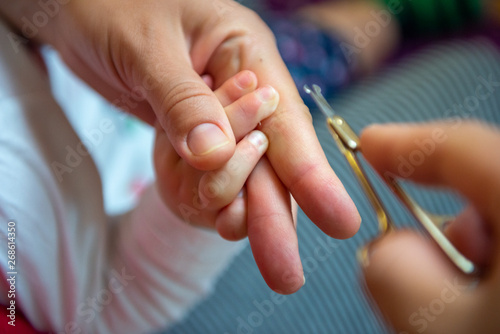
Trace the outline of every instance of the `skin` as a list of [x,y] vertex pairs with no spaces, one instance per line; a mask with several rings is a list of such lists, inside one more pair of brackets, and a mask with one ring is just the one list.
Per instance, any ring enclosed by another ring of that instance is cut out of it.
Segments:
[[[257,82],[256,75],[249,71],[243,71],[223,84],[215,93],[222,103],[238,142],[235,152],[229,161],[220,168],[210,171],[201,171],[191,166],[177,154],[166,134],[157,122],[156,129],[156,138],[154,152],[154,159],[158,186],[164,200],[172,211],[185,221],[195,225],[218,230],[220,235],[229,240],[238,240],[247,236],[246,191],[242,191],[249,176],[266,151],[269,143],[265,134],[257,130],[253,130],[259,122],[270,116],[275,111],[279,101],[279,95],[270,85],[256,90]],[[245,82],[247,86],[240,86],[239,81]]]
[[[477,278],[467,277],[459,271],[434,243],[413,232],[407,231],[398,231],[372,243],[369,248],[369,261],[363,269],[366,287],[388,321],[399,331],[413,333],[498,333],[500,322],[497,315],[500,299],[500,211],[498,207],[498,195],[500,191],[500,156],[496,153],[500,144],[500,133],[498,129],[482,124],[450,121],[446,123],[437,123],[422,125],[390,125],[369,127],[362,133],[361,140],[365,157],[381,173],[388,171],[398,175],[399,156],[407,157],[418,148],[415,143],[430,139],[436,130],[444,131],[433,152],[427,156],[423,164],[417,167],[409,179],[426,184],[449,187],[459,191],[468,201],[469,205],[446,229],[447,236],[464,255],[477,264],[481,273]],[[448,283],[453,283],[458,289],[451,290]]]
[[[253,241],[252,249],[258,266],[271,289],[284,293],[293,293],[301,287],[303,274],[299,256],[290,198],[290,193],[311,220],[324,232],[333,237],[342,239],[352,237],[360,226],[360,217],[352,201],[329,165],[316,137],[309,112],[303,103],[287,70],[279,55],[271,32],[255,13],[233,1],[223,0],[206,1],[202,0],[72,0],[58,7],[58,12],[34,33],[27,31],[23,17],[32,22],[34,15],[42,10],[35,0],[20,0],[0,3],[0,10],[4,17],[26,34],[32,41],[50,44],[55,47],[74,72],[114,104],[152,124],[157,122],[174,150],[190,166],[201,171],[211,171],[221,169],[235,154],[237,139],[222,104],[217,96],[200,76],[209,74],[215,90],[241,70],[251,70],[259,79],[259,87],[270,85],[279,93],[280,101],[275,112],[257,127],[270,140],[266,156],[257,166],[247,183],[248,190],[246,195],[247,227]],[[193,130],[200,124],[207,124],[221,134],[224,143],[208,151],[205,144],[217,136]],[[286,247],[274,247],[281,243]]]

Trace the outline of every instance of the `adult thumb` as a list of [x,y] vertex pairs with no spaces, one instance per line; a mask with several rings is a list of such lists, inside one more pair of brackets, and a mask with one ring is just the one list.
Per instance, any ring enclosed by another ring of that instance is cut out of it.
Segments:
[[369,258],[364,264],[363,273],[368,290],[384,316],[395,328],[400,333],[458,333],[462,331],[454,327],[457,317],[462,319],[463,313],[471,303],[469,291],[471,287],[471,283],[448,259],[432,241],[426,239],[414,232],[407,231],[391,232],[385,237],[372,243],[369,247]]
[[[211,89],[203,80],[199,74],[194,71],[187,55],[177,57],[153,66],[152,70],[148,71],[148,79],[143,81],[150,83],[147,96],[159,122],[167,134],[172,145],[181,158],[194,167],[201,170],[212,170],[220,167],[230,159],[235,149],[235,139],[230,124],[223,107]],[[170,50],[169,54],[182,54],[182,52],[177,53]]]

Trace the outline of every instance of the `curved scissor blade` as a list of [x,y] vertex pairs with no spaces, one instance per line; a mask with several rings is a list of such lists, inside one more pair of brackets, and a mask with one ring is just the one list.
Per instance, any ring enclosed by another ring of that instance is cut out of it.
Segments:
[[304,85],[304,91],[312,97],[317,106],[325,116],[327,118],[331,118],[335,115],[334,111],[321,93],[321,89],[318,85],[314,84],[313,85],[313,89],[311,89],[308,85]]

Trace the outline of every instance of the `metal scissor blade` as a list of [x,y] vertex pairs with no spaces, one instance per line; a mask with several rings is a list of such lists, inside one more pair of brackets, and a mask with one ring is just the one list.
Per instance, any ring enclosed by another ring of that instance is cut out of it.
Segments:
[[354,132],[347,123],[341,116],[337,115],[321,93],[321,88],[317,85],[313,83],[313,87],[312,91],[306,84],[304,87],[304,91],[309,94],[310,94],[313,99],[318,107],[322,112],[326,118],[328,126],[333,130],[343,143],[343,144],[354,152],[358,150],[360,145],[358,136]]
[[321,89],[318,85],[314,84],[313,85],[313,89],[311,89],[308,85],[304,85],[304,91],[312,97],[318,107],[325,116],[327,119],[332,118],[336,115],[334,111],[321,93]]

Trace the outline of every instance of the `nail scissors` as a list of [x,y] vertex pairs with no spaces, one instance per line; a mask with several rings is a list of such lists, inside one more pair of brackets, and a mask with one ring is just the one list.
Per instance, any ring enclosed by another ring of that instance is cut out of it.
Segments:
[[[376,214],[379,226],[379,231],[382,236],[395,230],[395,226],[381,200],[368,178],[362,166],[359,161],[358,156],[362,154],[359,138],[346,121],[342,117],[335,113],[331,106],[324,98],[318,85],[313,85],[311,90],[306,84],[304,87],[305,92],[309,94],[326,118],[328,128],[338,147],[347,160]],[[462,255],[446,237],[442,231],[446,222],[451,221],[454,217],[433,214],[420,207],[416,201],[407,194],[396,179],[390,175],[384,175],[382,178],[388,186],[441,249],[458,268],[466,274],[472,274],[476,273],[476,266],[468,259]],[[367,262],[368,260],[367,247],[363,247],[358,254],[360,261]]]

